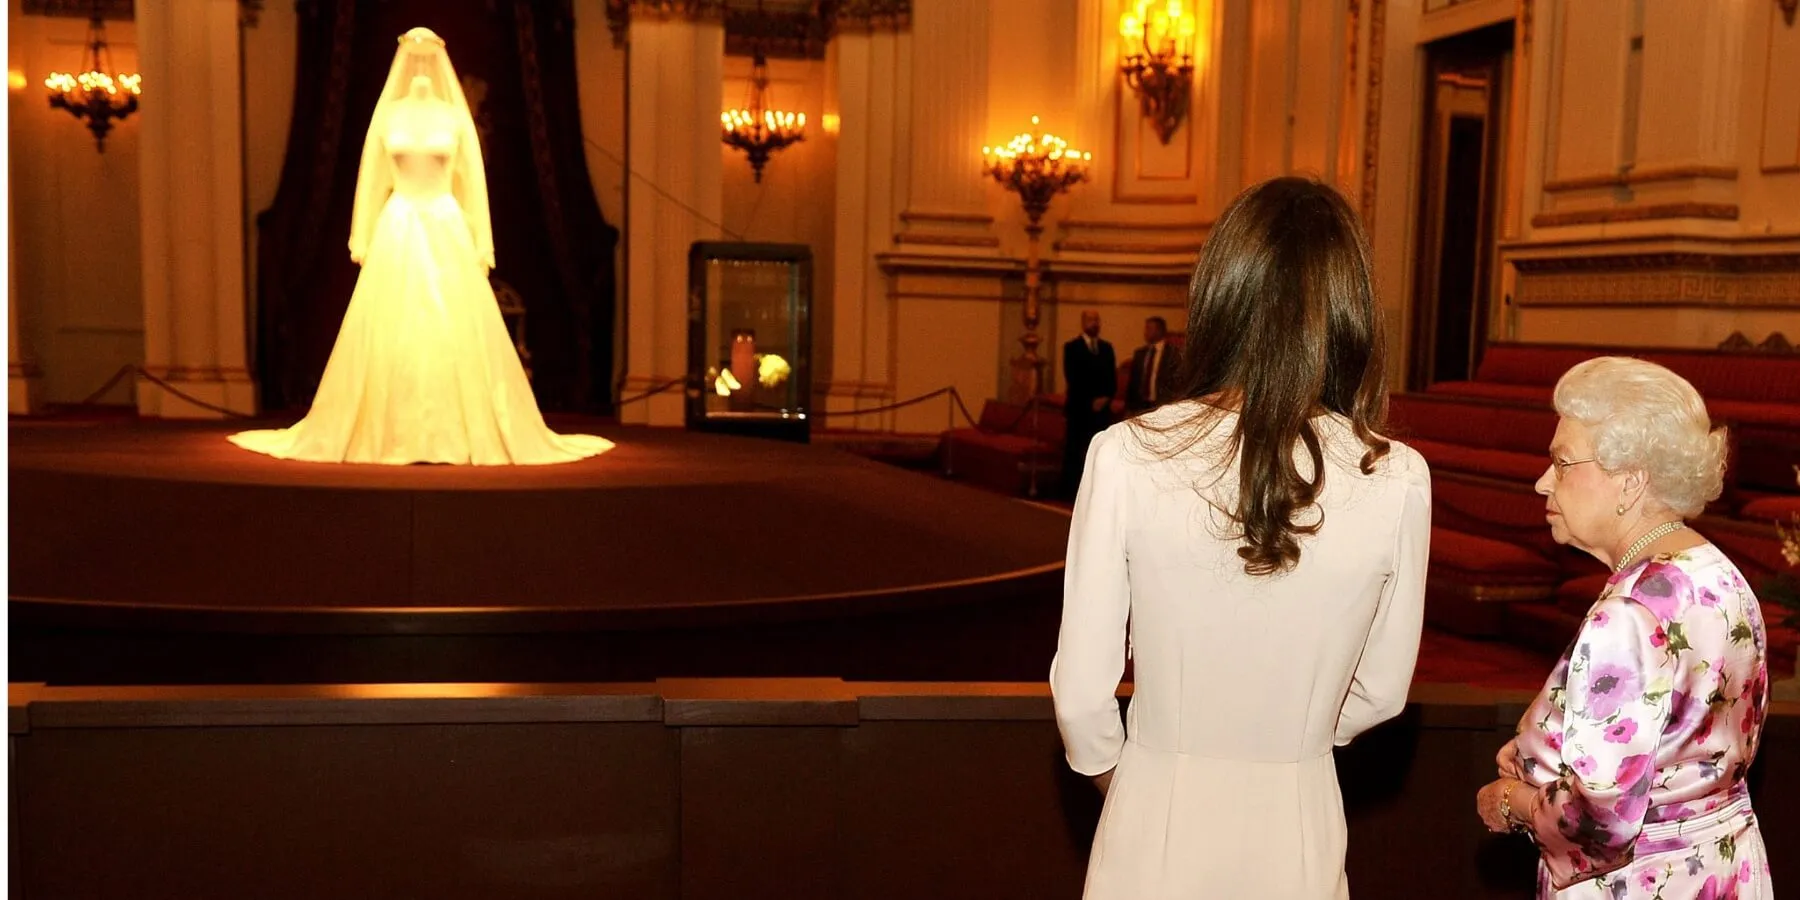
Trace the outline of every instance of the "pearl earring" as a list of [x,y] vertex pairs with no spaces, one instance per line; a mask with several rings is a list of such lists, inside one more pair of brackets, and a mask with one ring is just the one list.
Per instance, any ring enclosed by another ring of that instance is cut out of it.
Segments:
[[1616,515],[1621,516],[1625,515],[1626,509],[1623,504],[1616,505],[1615,511]]

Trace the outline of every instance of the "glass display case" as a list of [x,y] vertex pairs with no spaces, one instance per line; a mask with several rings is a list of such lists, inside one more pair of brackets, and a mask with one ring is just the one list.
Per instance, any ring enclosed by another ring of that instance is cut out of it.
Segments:
[[696,242],[689,253],[689,365],[687,391],[687,424],[690,429],[734,433],[807,442],[811,425],[810,328],[812,253],[806,245],[723,242]]

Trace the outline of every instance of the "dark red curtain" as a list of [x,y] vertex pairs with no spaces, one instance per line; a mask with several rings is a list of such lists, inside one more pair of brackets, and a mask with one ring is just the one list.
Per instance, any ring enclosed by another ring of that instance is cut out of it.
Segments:
[[300,411],[310,405],[359,271],[348,259],[347,241],[358,162],[369,122],[400,35],[413,26],[426,26],[444,38],[459,77],[481,79],[487,90],[476,111],[483,142],[497,259],[494,278],[515,287],[524,298],[534,388],[543,409],[610,412],[614,305],[614,252],[619,233],[602,216],[587,172],[580,119],[572,5],[567,0],[300,0],[296,94],[291,132],[276,200],[259,215],[257,365],[264,409]]

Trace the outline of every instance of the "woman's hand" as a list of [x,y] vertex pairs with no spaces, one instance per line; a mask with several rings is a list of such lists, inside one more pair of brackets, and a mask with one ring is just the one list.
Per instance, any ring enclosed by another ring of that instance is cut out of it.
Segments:
[[[1511,777],[1501,777],[1482,788],[1477,795],[1477,811],[1483,822],[1491,832],[1504,833],[1512,830],[1515,823],[1501,815],[1501,802],[1514,788],[1523,786],[1523,782]],[[1523,811],[1514,806],[1515,815]]]
[[1109,770],[1091,778],[1104,797],[1110,788],[1115,770]]

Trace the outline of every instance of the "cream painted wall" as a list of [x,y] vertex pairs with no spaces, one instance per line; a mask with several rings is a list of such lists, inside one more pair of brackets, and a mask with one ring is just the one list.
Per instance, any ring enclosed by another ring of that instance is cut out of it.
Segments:
[[[50,71],[72,71],[81,63],[87,23],[83,19],[23,16],[19,0],[9,0],[9,179],[13,225],[14,281],[8,301],[17,308],[24,355],[42,369],[41,400],[51,403],[78,403],[101,386],[122,366],[143,361],[144,309],[142,300],[138,203],[138,123],[135,118],[116,124],[100,154],[90,131],[66,112],[48,108],[43,80]],[[107,22],[107,37],[114,69],[137,72],[135,30],[130,22]],[[98,399],[104,403],[129,404],[132,400],[130,379]],[[145,103],[153,102],[158,85],[145,83]]]
[[[1747,10],[1736,142],[1738,166],[1740,226],[1747,235],[1800,234],[1800,89],[1800,21],[1788,26],[1773,4],[1763,4]],[[1800,336],[1800,325],[1791,325],[1790,338]]]
[[[1505,291],[1521,296],[1521,305],[1498,323],[1498,337],[1529,341],[1711,348],[1736,331],[1759,343],[1774,331],[1800,335],[1800,97],[1790,87],[1800,81],[1800,27],[1786,25],[1776,4],[1687,0],[1635,4],[1535,0],[1534,44],[1522,69],[1528,102],[1512,147],[1526,158],[1512,201],[1520,211],[1514,240],[1503,251]],[[1620,271],[1592,273],[1577,281],[1558,275],[1571,293],[1557,297],[1529,289],[1532,260],[1575,259],[1616,255],[1638,260]],[[1684,280],[1664,259],[1671,253],[1699,254],[1727,274],[1695,271]]]
[[[913,398],[949,385],[958,388],[973,415],[980,415],[979,403],[1002,393],[997,356],[1002,307],[998,295],[998,281],[919,273],[897,276],[892,283],[893,328],[897,347],[894,396],[899,399]],[[948,398],[919,404],[894,413],[890,428],[903,433],[936,433],[950,425]]]

